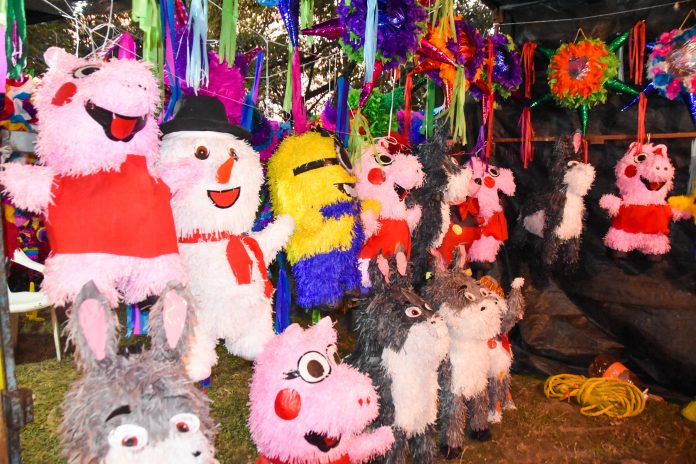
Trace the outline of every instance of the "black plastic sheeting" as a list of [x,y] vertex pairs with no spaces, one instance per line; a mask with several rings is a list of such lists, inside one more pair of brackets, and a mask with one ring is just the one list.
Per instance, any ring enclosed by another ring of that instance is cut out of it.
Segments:
[[[654,264],[639,255],[629,257],[624,270],[610,260],[602,241],[611,221],[597,203],[603,193],[617,193],[613,170],[616,162],[625,152],[630,142],[619,141],[589,146],[589,160],[596,167],[597,179],[586,199],[587,215],[580,268],[571,276],[553,275],[547,288],[530,281],[527,293],[529,303],[527,315],[516,331],[517,367],[533,369],[547,374],[585,371],[595,356],[605,352],[614,353],[643,380],[691,397],[696,395],[696,263],[693,252],[696,229],[692,220],[672,224],[672,249],[663,262]],[[517,7],[505,1],[496,2],[504,22],[555,21],[501,27],[502,32],[510,33],[519,47],[526,41],[533,40],[542,46],[555,48],[562,42],[572,41],[581,26],[586,36],[610,41],[620,33],[630,30],[639,19],[646,19],[648,41],[656,40],[660,33],[678,28],[695,1],[680,2],[680,10],[667,6],[630,13],[625,10],[657,5],[662,2],[638,1],[556,1],[528,2],[527,6]],[[515,225],[519,204],[533,191],[543,185],[548,177],[538,159],[551,154],[553,143],[536,143],[536,160],[525,171],[519,159],[519,144],[497,144],[493,164],[514,168],[518,194],[506,202],[505,208],[511,230]],[[635,134],[637,129],[637,107],[621,112],[631,97],[610,93],[607,103],[591,109],[587,134]],[[656,95],[649,99],[645,130],[656,133],[695,131],[685,105],[680,101],[669,101]],[[532,109],[533,124],[537,135],[569,135],[580,126],[577,112],[560,108],[551,102]],[[686,191],[692,139],[652,140],[666,145],[677,172],[673,194],[682,194]],[[498,267],[506,280],[518,274],[529,276],[535,260],[530,249],[516,250],[509,243],[499,257]],[[495,137],[517,137],[522,104],[513,101],[502,104],[496,112]],[[538,52],[535,59],[536,75],[533,99],[547,94],[546,71],[548,60]],[[480,112],[471,106],[470,137],[474,140]],[[618,13],[585,20],[557,21],[561,18]],[[629,82],[627,44],[624,48],[624,81]]]

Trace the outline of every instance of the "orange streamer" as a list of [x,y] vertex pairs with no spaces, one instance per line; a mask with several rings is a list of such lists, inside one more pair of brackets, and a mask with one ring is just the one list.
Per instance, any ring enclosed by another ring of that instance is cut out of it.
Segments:
[[537,46],[536,42],[525,42],[522,49],[522,66],[524,70],[525,78],[525,98],[530,99],[531,97],[531,88],[535,81],[534,58],[535,50]]
[[636,85],[641,85],[643,80],[643,73],[645,49],[646,44],[645,43],[646,26],[645,21],[638,21],[632,29],[629,45],[629,60],[630,77]]

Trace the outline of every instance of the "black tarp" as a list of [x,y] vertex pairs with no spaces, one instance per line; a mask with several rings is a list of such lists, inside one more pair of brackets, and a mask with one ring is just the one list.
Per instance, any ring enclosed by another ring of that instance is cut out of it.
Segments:
[[[628,274],[608,258],[602,239],[610,224],[609,218],[597,204],[603,193],[617,193],[613,171],[616,162],[626,151],[629,140],[589,145],[589,159],[597,171],[597,180],[585,200],[588,211],[582,249],[582,261],[579,271],[571,276],[554,275],[548,288],[531,288],[528,292],[529,310],[517,333],[519,364],[547,373],[585,370],[594,357],[601,352],[613,352],[645,380],[691,396],[696,395],[696,262],[693,254],[696,229],[692,220],[672,224],[672,250],[662,263],[652,264],[640,256],[630,256],[627,267],[639,275]],[[663,2],[637,1],[557,1],[486,1],[496,12],[502,31],[511,35],[520,49],[524,42],[532,40],[545,47],[556,48],[563,42],[573,41],[579,28],[589,37],[611,41],[619,34],[630,30],[638,20],[646,19],[648,42],[653,41],[663,32],[678,28],[696,1],[679,2],[679,9],[672,4],[655,8]],[[517,142],[496,145],[494,163],[514,169],[518,188],[516,196],[506,202],[506,215],[513,229],[520,202],[545,182],[547,175],[538,159],[551,154],[553,143],[536,143],[536,161],[526,170],[521,167]],[[588,134],[635,134],[637,129],[637,107],[621,112],[631,97],[610,93],[607,103],[590,110]],[[645,128],[650,133],[695,132],[685,104],[655,95],[649,99]],[[569,135],[580,126],[577,112],[560,108],[551,102],[532,109],[532,117],[536,135]],[[677,172],[673,194],[684,194],[687,185],[692,139],[652,140],[666,145]],[[509,101],[496,110],[495,137],[519,137],[518,122],[523,107],[519,102]],[[501,271],[510,275],[527,273],[527,263],[534,260],[528,250],[515,250],[509,243],[499,260]],[[533,89],[533,100],[547,94],[546,71],[548,60],[538,52],[535,59],[536,83]],[[625,45],[623,65],[625,81],[629,82],[628,49]],[[561,19],[596,16],[581,20],[561,21]],[[505,25],[531,21],[545,21],[526,24]],[[628,10],[655,7],[632,12]]]

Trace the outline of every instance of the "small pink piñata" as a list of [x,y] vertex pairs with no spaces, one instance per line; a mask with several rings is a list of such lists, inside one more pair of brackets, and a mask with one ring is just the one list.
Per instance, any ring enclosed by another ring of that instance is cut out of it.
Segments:
[[52,46],[43,55],[49,67],[34,98],[39,117],[37,150],[42,166],[7,164],[0,175],[0,181],[17,207],[46,215],[47,230],[52,253],[46,262],[45,278],[42,287],[54,305],[70,303],[86,282],[93,280],[112,305],[118,301],[120,294],[127,303],[134,303],[161,292],[171,279],[185,283],[186,275],[178,253],[173,217],[169,204],[170,192],[166,184],[154,175],[153,167],[159,146],[159,132],[154,116],[159,100],[159,90],[149,64],[132,60],[87,60],[78,58]]
[[394,441],[391,427],[380,427],[369,433],[362,432],[378,415],[378,396],[369,378],[348,365],[340,364],[336,352],[336,334],[330,318],[326,317],[305,331],[297,324],[292,324],[282,333],[267,343],[264,350],[256,359],[250,389],[250,411],[249,426],[252,438],[260,453],[257,464],[335,464],[360,463],[385,453]]
[[670,207],[666,200],[668,192],[672,189],[675,170],[668,156],[668,151],[666,145],[642,144],[633,142],[623,157],[618,161],[615,170],[620,197],[612,194],[605,194],[600,199],[600,206],[607,210],[612,219],[612,224],[604,240],[606,246],[621,253],[625,253],[636,250],[648,255],[664,255],[670,250],[669,233],[669,224],[671,220],[679,220],[684,218],[683,213]]
[[495,261],[501,244],[508,238],[507,222],[499,198],[499,191],[508,196],[514,196],[516,187],[512,170],[505,168],[498,168],[475,157],[470,160],[473,174],[469,183],[469,196],[474,204],[475,216],[479,226],[480,235],[473,241],[467,255],[471,261],[491,263]]
[[397,136],[381,138],[375,145],[368,146],[363,152],[357,170],[356,193],[363,204],[361,216],[366,239],[359,256],[363,287],[370,287],[368,268],[370,261],[381,255],[386,258],[396,255],[400,271],[404,275],[411,250],[411,234],[418,223],[422,213],[420,205],[415,205],[409,208],[406,204],[406,198],[411,190],[422,186],[425,177],[421,164],[416,157],[411,154],[411,150],[406,141]]

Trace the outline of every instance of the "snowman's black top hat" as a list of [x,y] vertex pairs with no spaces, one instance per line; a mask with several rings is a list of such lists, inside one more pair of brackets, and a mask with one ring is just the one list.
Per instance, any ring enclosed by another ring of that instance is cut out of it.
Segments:
[[230,124],[223,103],[215,97],[202,95],[185,97],[177,103],[178,110],[170,121],[163,123],[160,127],[162,134],[165,135],[176,132],[195,131],[204,131],[228,133],[249,142],[251,138],[250,132],[239,126]]

